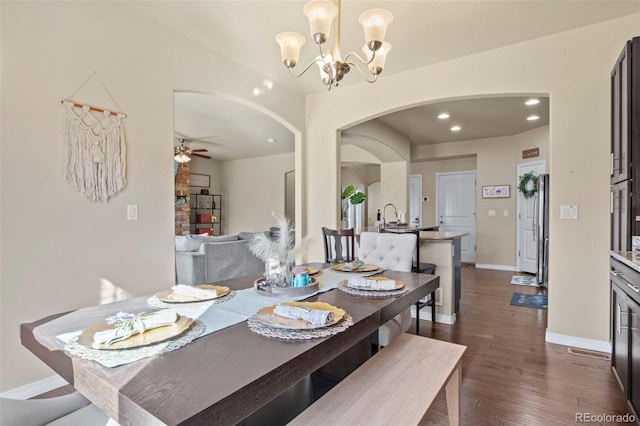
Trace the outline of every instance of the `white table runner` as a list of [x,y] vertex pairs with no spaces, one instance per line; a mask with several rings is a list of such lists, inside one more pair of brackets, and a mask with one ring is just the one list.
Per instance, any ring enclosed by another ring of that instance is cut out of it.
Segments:
[[[197,319],[205,325],[205,330],[201,337],[245,321],[262,308],[288,301],[298,301],[337,288],[338,283],[346,279],[350,276],[369,276],[377,272],[361,273],[344,273],[325,268],[317,278],[320,289],[316,292],[295,298],[290,296],[265,296],[257,293],[254,288],[237,290],[235,296],[223,303],[214,303],[210,305],[189,306],[189,304],[176,304],[175,308],[169,308],[181,315]],[[107,317],[122,312],[138,313],[155,311],[159,309],[150,307],[147,303],[149,297],[145,296],[108,304],[84,308],[55,319],[34,329],[34,335],[38,341],[50,350],[61,350],[71,338],[80,334],[82,329],[92,325],[104,322]],[[126,364],[139,360],[139,355],[129,358],[124,357],[115,364],[112,360],[101,364],[110,367]]]

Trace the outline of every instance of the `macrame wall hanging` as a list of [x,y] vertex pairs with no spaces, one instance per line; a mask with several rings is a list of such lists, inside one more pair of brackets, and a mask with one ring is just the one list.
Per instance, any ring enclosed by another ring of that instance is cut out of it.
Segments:
[[[63,117],[63,135],[65,146],[65,161],[64,172],[65,180],[76,190],[93,202],[99,201],[104,202],[122,190],[126,184],[126,145],[123,121],[126,115],[120,112],[113,112],[103,108],[99,108],[65,99],[62,103],[65,109]],[[95,71],[68,97],[73,98],[92,77],[96,77],[117,108],[121,109]]]

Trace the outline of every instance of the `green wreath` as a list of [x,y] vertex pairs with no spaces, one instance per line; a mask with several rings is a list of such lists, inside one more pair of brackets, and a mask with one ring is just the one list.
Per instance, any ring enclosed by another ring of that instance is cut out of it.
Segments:
[[519,191],[522,192],[525,198],[529,198],[533,196],[537,192],[538,188],[538,183],[537,176],[532,172],[528,172],[521,176],[520,175],[520,180],[518,186]]

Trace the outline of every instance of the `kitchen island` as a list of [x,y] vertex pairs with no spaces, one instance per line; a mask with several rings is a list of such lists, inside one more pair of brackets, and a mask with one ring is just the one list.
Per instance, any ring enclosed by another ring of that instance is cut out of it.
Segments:
[[454,324],[456,320],[456,314],[459,310],[459,305],[461,293],[461,238],[469,234],[465,233],[430,231],[420,231],[419,236],[419,263],[431,263],[436,265],[435,274],[440,277],[440,289],[436,292],[440,295],[436,297],[436,321],[449,324]]

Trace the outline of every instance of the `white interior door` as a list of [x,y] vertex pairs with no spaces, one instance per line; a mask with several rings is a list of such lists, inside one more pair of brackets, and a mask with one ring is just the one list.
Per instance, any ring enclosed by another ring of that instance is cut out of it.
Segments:
[[[534,235],[533,211],[534,207],[534,197],[526,199],[516,186],[517,197],[517,250],[516,257],[518,270],[535,274],[537,270],[537,242]],[[537,175],[546,173],[546,164],[544,160],[538,160],[530,162],[517,164],[517,171],[518,181],[525,173],[532,172]]]
[[380,194],[381,182],[375,182],[368,185],[367,190],[367,196],[365,200],[367,204],[367,222],[366,226],[371,227],[376,225],[377,216],[377,212],[382,210]]
[[410,206],[409,213],[407,220],[410,225],[418,226],[422,226],[422,174],[418,175],[410,175]]
[[446,232],[462,232],[469,234],[461,239],[461,261],[474,263],[476,259],[476,171],[465,171],[463,172],[441,173],[436,174],[437,184],[437,193],[436,198],[439,230]]

